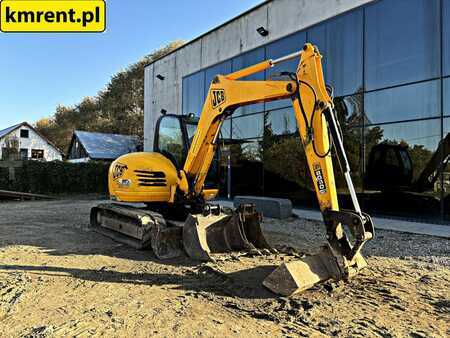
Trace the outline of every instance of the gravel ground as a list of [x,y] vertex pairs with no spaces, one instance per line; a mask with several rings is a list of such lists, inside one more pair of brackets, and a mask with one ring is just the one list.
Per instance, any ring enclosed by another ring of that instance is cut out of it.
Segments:
[[[5,337],[40,337],[65,336],[80,337],[103,336],[237,336],[322,336],[443,337],[450,336],[450,241],[442,238],[385,231],[377,231],[376,237],[363,250],[370,266],[349,282],[328,282],[288,299],[274,295],[261,286],[262,279],[289,256],[277,255],[252,258],[237,254],[220,257],[217,262],[198,265],[185,257],[168,261],[158,261],[150,251],[136,251],[93,232],[88,228],[89,210],[97,202],[86,200],[61,200],[46,202],[18,202],[0,203],[0,330]],[[286,221],[264,220],[263,228],[267,238],[276,247],[292,247],[307,254],[315,252],[325,242],[323,224],[294,218]]]

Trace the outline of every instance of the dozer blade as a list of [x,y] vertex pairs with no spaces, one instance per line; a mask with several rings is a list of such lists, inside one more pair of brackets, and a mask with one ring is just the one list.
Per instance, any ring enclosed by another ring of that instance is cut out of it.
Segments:
[[217,214],[201,215],[189,215],[183,227],[183,245],[186,252],[191,258],[202,261],[210,261],[214,260],[211,254],[216,253],[224,253],[234,251],[250,251],[258,249],[271,249],[262,233],[260,222],[260,215],[250,206],[245,206],[231,212],[225,213],[220,210]]
[[182,229],[179,227],[166,221],[159,213],[118,204],[111,203],[109,204],[101,204],[91,209],[90,223],[92,228],[97,232],[109,237],[118,242],[126,244],[137,249],[145,249],[151,247],[157,258],[162,259],[167,259],[177,257],[183,255],[182,244]]
[[318,254],[305,257],[305,258],[286,263],[284,263],[276,269],[263,281],[263,285],[273,292],[285,296],[290,296],[308,289],[319,283],[332,279],[336,280],[347,279],[351,277],[367,265],[365,260],[362,255],[358,253],[353,260],[351,266],[343,256],[334,253],[332,247],[327,245]]

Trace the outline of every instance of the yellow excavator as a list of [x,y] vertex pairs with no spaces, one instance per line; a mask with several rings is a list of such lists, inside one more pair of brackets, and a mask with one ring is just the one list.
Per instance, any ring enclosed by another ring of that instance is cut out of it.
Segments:
[[[150,247],[159,259],[173,258],[185,254],[196,260],[205,261],[214,260],[214,254],[235,251],[248,251],[277,254],[264,237],[261,228],[261,216],[252,205],[241,205],[236,211],[208,203],[219,191],[208,186],[205,182],[219,144],[219,134],[222,123],[238,108],[247,105],[284,99],[291,99],[317,197],[327,231],[328,245],[318,254],[283,264],[272,272],[263,282],[264,286],[278,294],[290,295],[309,288],[319,282],[329,279],[341,280],[350,278],[367,265],[360,251],[364,244],[374,236],[374,229],[370,216],[361,211],[351,178],[349,164],[344,149],[342,135],[333,104],[331,88],[325,85],[321,61],[322,56],[317,48],[308,42],[300,51],[275,60],[268,60],[227,75],[216,75],[211,84],[199,120],[190,116],[162,115],[158,122],[155,133],[154,152],[143,152],[124,155],[112,163],[109,173],[109,187],[112,203],[101,204],[91,209],[91,226],[98,232],[139,249]],[[355,210],[343,210],[339,208],[332,161],[333,147],[346,182]],[[283,62],[296,58],[300,59],[296,73],[283,72],[279,74],[279,80],[257,81],[241,80],[249,75],[263,71]],[[139,202],[147,207],[139,207],[117,202]]]

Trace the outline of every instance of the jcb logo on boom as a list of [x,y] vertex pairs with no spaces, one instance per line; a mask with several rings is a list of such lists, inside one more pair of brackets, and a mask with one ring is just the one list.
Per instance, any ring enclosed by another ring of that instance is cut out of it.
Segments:
[[218,89],[216,90],[212,90],[211,95],[212,93],[212,106],[214,109],[216,108],[225,102],[225,91],[222,89]]

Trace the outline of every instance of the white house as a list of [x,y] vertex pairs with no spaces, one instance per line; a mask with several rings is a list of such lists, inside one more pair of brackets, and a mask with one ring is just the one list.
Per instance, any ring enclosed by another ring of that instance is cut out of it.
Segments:
[[63,153],[54,145],[37,131],[29,124],[27,122],[23,122],[0,131],[0,159],[5,160],[10,158],[9,154],[11,147],[18,149],[19,159],[31,159],[48,161],[59,160],[63,160]]

